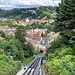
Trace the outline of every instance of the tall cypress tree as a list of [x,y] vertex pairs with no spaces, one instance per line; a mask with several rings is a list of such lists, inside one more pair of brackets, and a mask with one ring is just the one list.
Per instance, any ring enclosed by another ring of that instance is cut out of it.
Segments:
[[59,3],[59,8],[58,6],[56,12],[57,10],[56,20],[55,18],[55,23],[57,31],[58,31],[61,33],[59,34],[63,36],[63,40],[66,44],[71,38],[71,37],[75,36],[75,31],[74,33],[75,29],[75,0],[62,0],[60,4]]

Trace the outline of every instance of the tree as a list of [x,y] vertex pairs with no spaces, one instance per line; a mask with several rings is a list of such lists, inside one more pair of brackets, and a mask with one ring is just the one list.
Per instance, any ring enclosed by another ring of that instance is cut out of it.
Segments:
[[24,47],[23,45],[24,53],[25,55],[23,56],[28,57],[33,56],[34,52],[34,48],[31,44],[31,43],[28,42]]
[[5,34],[1,29],[0,31],[0,37],[1,37],[5,38]]
[[58,8],[57,6],[57,15],[55,21],[55,23],[57,31],[58,31],[61,33],[59,34],[63,36],[63,42],[68,43],[68,39],[69,41],[70,39],[74,34],[75,36],[75,32],[72,30],[75,29],[75,0],[62,0],[61,3],[61,5],[60,3]]
[[15,38],[19,40],[19,41],[24,43],[25,41],[25,37],[24,37],[26,34],[26,28],[23,26],[21,25],[17,27],[16,30],[15,34]]
[[9,40],[14,38],[15,37],[11,34],[6,36],[6,40],[8,40],[9,42]]
[[[11,39],[8,41],[2,43],[4,44],[0,44],[0,45],[4,47],[4,51],[6,55],[11,56],[12,56],[14,60],[19,60],[23,61],[24,57],[24,54],[23,49],[21,45],[18,40],[14,39]],[[5,44],[6,42],[6,46]]]

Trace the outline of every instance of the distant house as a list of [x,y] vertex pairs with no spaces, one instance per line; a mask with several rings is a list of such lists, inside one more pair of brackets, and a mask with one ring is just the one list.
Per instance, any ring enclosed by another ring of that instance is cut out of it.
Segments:
[[26,40],[32,44],[34,46],[38,46],[40,50],[45,50],[46,49],[46,45],[47,47],[49,43],[54,40],[54,38],[58,36],[59,34],[60,33],[56,33],[52,35],[52,33],[50,37],[42,37],[42,33],[44,33],[48,30],[46,29],[41,29],[37,28],[35,29],[28,30],[26,31],[27,33],[26,37],[25,35]]
[[42,37],[41,42],[41,44],[46,45],[50,43],[52,40],[53,42],[53,37]]
[[51,36],[54,38],[59,36],[59,33],[55,33],[55,34]]
[[29,22],[30,21],[27,17],[25,20],[25,22]]
[[41,23],[48,22],[48,20],[41,20],[33,19],[29,20],[27,17],[25,20],[25,22],[21,21],[17,22],[19,23],[15,22],[14,21],[15,24],[20,25],[25,25],[23,26],[29,25],[35,23]]
[[14,19],[12,19],[4,18],[0,18],[0,21],[12,20],[16,20]]
[[49,22],[50,23],[54,22],[54,20],[52,19],[50,19]]
[[28,40],[34,41],[32,42],[39,44],[40,44],[41,37],[41,33],[37,32],[31,32],[24,37]]
[[27,32],[26,30],[27,34],[33,32],[37,33],[37,32],[45,34],[45,31],[46,33],[47,29],[41,29],[37,28],[35,29],[27,30]]
[[11,28],[8,26],[0,26],[0,30],[5,31],[9,30]]
[[4,40],[6,38],[0,37],[0,40]]
[[40,32],[44,34],[46,34],[44,33],[48,30],[46,29],[41,29],[37,28],[33,31],[36,32]]
[[59,35],[59,33],[56,33],[54,34],[49,37],[41,37],[41,44],[46,45],[47,45],[54,40],[54,38],[58,37]]
[[46,50],[46,45],[38,44],[36,45],[38,46],[40,50]]
[[17,28],[11,28],[8,26],[0,26],[0,30],[4,31],[6,35],[8,35],[10,34],[14,35],[14,33],[16,29]]
[[28,34],[35,31],[32,29],[30,30],[26,30],[26,33]]

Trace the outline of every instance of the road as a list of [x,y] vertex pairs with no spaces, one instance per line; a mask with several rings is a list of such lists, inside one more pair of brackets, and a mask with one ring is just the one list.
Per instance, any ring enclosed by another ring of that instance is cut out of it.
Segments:
[[21,69],[16,75],[41,75],[41,64],[42,58],[45,56],[43,54],[39,54],[37,55],[36,55],[34,59],[26,66]]

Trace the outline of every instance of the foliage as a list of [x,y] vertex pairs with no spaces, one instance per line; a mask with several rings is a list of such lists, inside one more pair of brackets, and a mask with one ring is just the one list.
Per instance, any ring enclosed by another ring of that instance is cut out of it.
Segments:
[[56,38],[50,43],[50,47],[48,47],[47,52],[53,53],[57,48],[64,47],[64,44],[60,44],[62,43],[62,37],[60,36]]
[[19,64],[19,62],[14,61],[9,58],[9,57],[5,55],[3,50],[1,48],[0,50],[0,75],[14,75],[20,67]]
[[19,41],[24,43],[25,41],[25,37],[24,37],[26,34],[26,28],[23,26],[21,25],[17,27],[15,33],[15,38],[19,40]]
[[39,54],[39,47],[35,46],[37,47],[34,47],[34,53],[35,55],[34,56],[38,54]]
[[26,45],[22,46],[24,50],[24,54],[26,55],[23,56],[28,57],[33,56],[34,52],[34,47],[28,42]]
[[40,28],[43,29],[47,29],[47,33],[50,33],[50,31],[54,31],[54,25],[51,25],[46,22],[44,23],[39,23],[41,24],[37,23],[34,23],[30,25],[27,25],[26,28],[27,30],[32,29]]
[[55,26],[58,32],[59,30],[61,37],[60,39],[60,37],[53,39],[55,40],[51,42],[50,45],[50,46],[47,50],[46,57],[44,58],[48,59],[48,60],[45,66],[46,66],[46,67],[48,74],[49,75],[74,75],[75,73],[75,30],[74,32],[75,28],[75,23],[74,19],[75,21],[75,15],[74,17],[75,13],[75,6],[74,2],[75,2],[74,0],[62,0],[61,3],[57,9],[57,15],[55,21],[55,25],[57,26]]
[[11,10],[1,10],[0,8],[0,17],[11,18],[13,18],[17,20],[19,19],[21,19],[19,20],[24,19],[28,17],[31,19],[37,19],[35,18],[42,19],[46,16],[47,16],[46,19],[48,19],[52,18],[51,15],[51,14],[55,12],[55,8],[57,7],[47,6],[41,6],[41,7],[27,8],[22,8],[18,9],[20,8],[15,8]]
[[[26,58],[33,56],[34,52],[34,50],[33,46],[29,43],[25,44],[25,40],[21,41],[18,37],[17,39],[12,36],[13,35],[9,35],[5,37],[5,40],[0,40],[0,75],[15,75],[15,74],[18,70],[19,68],[20,70],[20,63],[16,61],[21,61],[24,65],[24,62],[25,62],[25,64],[31,61],[30,59],[28,60],[26,61],[28,62],[23,61],[25,60],[25,57],[28,57]],[[21,33],[20,30],[21,31],[20,29],[19,33],[20,31],[20,34],[23,38],[25,34],[24,35],[25,31],[22,30],[22,34]]]
[[[24,53],[22,52],[22,48],[20,48],[21,45],[19,43],[17,47],[16,43],[18,43],[17,40],[13,40],[15,39],[7,41],[6,40],[2,41],[4,40],[0,40],[0,48],[3,49],[4,49],[4,53],[9,56],[12,56],[14,60],[21,60],[21,62],[24,57]],[[19,45],[19,49],[18,47]]]
[[32,58],[34,57],[28,57],[30,58],[25,58],[23,62],[22,61],[22,66],[25,66],[33,60]]
[[4,38],[9,41],[9,40],[14,39],[14,37],[11,33],[10,35],[8,35]]
[[17,27],[17,25],[12,23],[14,22],[10,20],[5,20],[7,21],[0,21],[0,26],[6,26],[13,27]]
[[25,57],[28,57],[33,56],[34,52],[34,47],[29,43],[25,44],[25,43],[18,40],[18,39],[7,37],[6,40],[0,40],[0,48],[3,49],[4,49],[5,54],[9,56],[13,56],[11,57],[15,60],[18,60],[23,61]]
[[25,44],[26,42],[25,38],[26,32],[26,28],[23,26],[21,25],[17,27],[15,34],[15,38],[19,40],[21,47],[21,51],[24,52],[24,57],[28,57],[33,56],[34,52],[34,50],[33,46],[29,43]]
[[[61,44],[57,42],[57,45],[56,46],[54,42],[56,42],[55,40],[54,41],[52,41],[51,46],[50,48],[48,48],[45,58],[48,60],[45,66],[46,66],[46,68],[48,73],[48,75],[74,75],[75,71],[74,68],[75,68],[74,63],[75,63],[75,60],[74,60],[75,59],[75,54],[74,54],[75,49],[73,47],[71,48],[71,45],[66,45],[62,43]],[[61,40],[59,42],[61,42]],[[55,45],[55,46],[54,45]],[[59,45],[60,45],[60,46]],[[59,46],[59,47],[58,46]]]
[[[75,32],[73,31],[75,28],[75,15],[74,17],[75,13],[75,7],[74,3],[75,1],[73,0],[63,0],[65,1],[62,0],[61,3],[57,9],[57,15],[55,21],[55,23],[57,31],[60,31],[60,36],[61,34],[63,38],[63,42],[67,44],[71,37],[75,35]],[[67,34],[67,32],[68,32],[68,33]]]
[[5,33],[4,32],[0,30],[0,37],[6,38],[5,37]]
[[60,59],[55,58],[51,61],[47,63],[46,62],[46,67],[48,71],[48,75],[74,75],[75,73],[75,56],[70,55],[66,55]]

